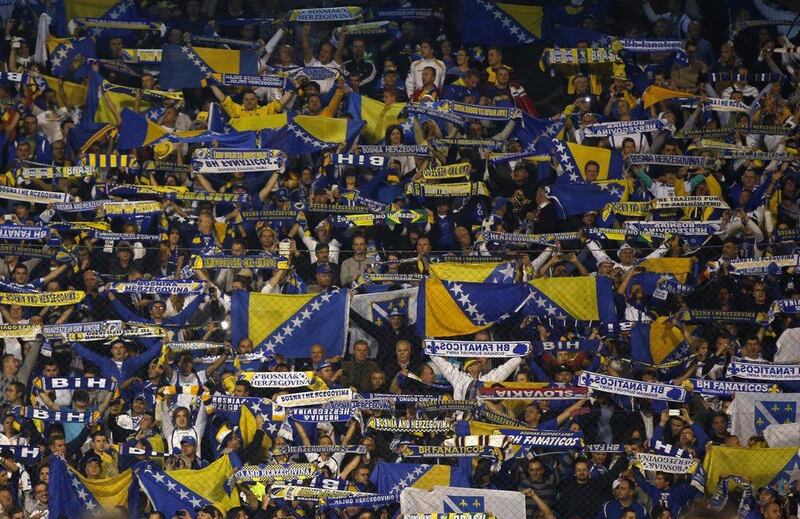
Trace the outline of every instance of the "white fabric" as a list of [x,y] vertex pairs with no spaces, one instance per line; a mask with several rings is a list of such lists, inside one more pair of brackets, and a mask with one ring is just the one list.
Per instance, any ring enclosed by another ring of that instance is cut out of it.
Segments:
[[[400,496],[401,511],[402,515],[453,512],[481,512],[494,515],[498,519],[517,519],[526,517],[525,508],[525,495],[521,492],[438,486],[430,491],[426,491],[411,487],[405,487]],[[469,503],[465,507],[462,502]],[[475,506],[476,501],[481,504]]]

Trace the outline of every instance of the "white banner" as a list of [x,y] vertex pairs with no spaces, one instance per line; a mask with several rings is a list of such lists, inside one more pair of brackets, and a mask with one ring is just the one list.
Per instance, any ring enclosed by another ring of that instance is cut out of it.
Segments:
[[259,388],[303,387],[308,386],[311,382],[312,378],[308,372],[256,372],[249,380],[252,387]]
[[281,395],[275,398],[275,403],[284,407],[304,407],[318,405],[330,402],[349,401],[353,399],[353,394],[350,388],[344,389],[336,389],[321,391],[313,391]]
[[491,357],[495,358],[516,357],[522,357],[528,355],[531,349],[531,342],[523,341],[467,341],[437,340],[429,339],[424,341],[425,351],[426,355],[435,355],[445,357]]
[[658,471],[676,474],[685,474],[691,471],[695,468],[696,463],[694,459],[648,453],[636,453],[637,464],[642,470],[651,471]]
[[526,517],[525,497],[522,492],[440,486],[435,486],[432,490],[428,491],[412,487],[405,487],[400,495],[401,513],[405,516],[412,514],[451,513],[481,513],[490,514],[499,519],[518,519]]

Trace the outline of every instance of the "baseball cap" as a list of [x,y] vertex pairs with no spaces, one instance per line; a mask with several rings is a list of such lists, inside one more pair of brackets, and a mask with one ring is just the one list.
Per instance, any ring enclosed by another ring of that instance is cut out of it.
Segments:
[[320,371],[323,369],[328,368],[332,368],[332,364],[328,361],[327,360],[323,360],[317,367],[316,371]]
[[481,362],[479,360],[475,358],[470,358],[472,359],[468,359],[462,364],[462,369],[466,371],[471,365]]
[[316,269],[316,273],[319,274],[329,274],[332,272],[331,267],[329,263],[317,263]]
[[197,442],[195,438],[191,436],[183,436],[180,441],[180,444],[185,444],[183,443],[189,444],[195,446],[197,445]]
[[502,197],[499,197],[494,200],[493,207],[494,211],[506,206],[509,202],[510,201],[506,198]]

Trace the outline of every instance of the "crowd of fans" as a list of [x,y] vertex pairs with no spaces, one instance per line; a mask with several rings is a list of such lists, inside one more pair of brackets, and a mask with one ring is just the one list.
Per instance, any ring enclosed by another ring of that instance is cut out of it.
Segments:
[[[631,364],[629,333],[608,334],[598,322],[586,329],[561,321],[520,314],[466,340],[603,340],[603,353],[548,353],[510,359],[427,357],[409,314],[398,308],[379,323],[351,311],[349,320],[377,341],[377,351],[357,340],[344,353],[313,345],[310,359],[271,357],[245,363],[240,360],[259,348],[249,338],[230,345],[231,294],[236,290],[281,294],[313,293],[343,287],[355,294],[417,286],[418,280],[364,283],[364,273],[424,274],[433,258],[491,256],[513,261],[515,281],[568,276],[607,276],[612,280],[618,322],[662,322],[687,308],[767,313],[773,301],[800,296],[794,268],[757,276],[731,276],[729,261],[794,254],[799,218],[796,160],[715,160],[707,167],[624,165],[630,201],[710,194],[709,179],[720,186],[729,209],[668,209],[654,213],[653,220],[714,221],[721,225],[699,244],[672,233],[648,243],[634,236],[623,242],[597,238],[588,228],[622,226],[626,217],[596,210],[569,216],[547,188],[565,173],[557,162],[490,162],[486,147],[443,145],[431,157],[394,156],[385,169],[331,165],[330,152],[359,153],[357,147],[289,157],[284,172],[227,174],[221,186],[200,174],[100,167],[92,178],[24,179],[18,172],[28,161],[60,167],[80,164],[81,156],[69,139],[87,108],[68,101],[63,82],[82,82],[84,62],[78,58],[54,90],[3,82],[3,186],[65,192],[81,202],[106,198],[102,183],[187,187],[194,191],[247,193],[263,209],[290,210],[298,204],[346,204],[345,191],[400,209],[427,210],[427,222],[366,227],[336,225],[334,215],[298,211],[296,220],[242,221],[240,204],[159,200],[164,211],[158,216],[109,218],[112,232],[131,233],[131,239],[99,240],[88,229],[64,226],[42,241],[8,241],[9,246],[47,246],[60,252],[51,259],[3,250],[0,290],[7,294],[83,290],[86,298],[72,306],[32,307],[0,303],[3,325],[50,324],[120,320],[165,326],[174,340],[228,343],[220,352],[169,352],[158,337],[102,343],[5,337],[0,380],[0,405],[4,411],[0,441],[0,517],[38,519],[48,516],[48,476],[51,457],[62,456],[88,480],[114,476],[139,461],[113,447],[122,444],[170,453],[158,462],[167,468],[202,469],[223,454],[236,451],[245,463],[316,462],[325,478],[346,480],[361,492],[377,491],[370,476],[378,461],[397,461],[404,444],[441,445],[443,433],[412,435],[363,429],[358,422],[317,424],[316,445],[366,445],[366,454],[260,455],[233,430],[239,420],[206,406],[210,394],[273,398],[287,391],[252,388],[241,371],[312,371],[330,388],[351,388],[364,393],[409,393],[408,377],[461,401],[473,397],[478,382],[548,382],[572,387],[583,370],[679,385],[691,377],[725,381],[729,360],[773,361],[781,333],[796,326],[794,315],[778,313],[768,326],[761,322],[709,322],[680,328],[686,340],[685,358],[666,368]],[[563,125],[562,140],[632,154],[699,155],[699,137],[683,137],[689,130],[765,125],[792,129],[779,137],[735,130],[721,138],[752,151],[797,153],[793,130],[799,117],[797,26],[767,25],[745,30],[728,42],[705,28],[750,19],[794,19],[796,14],[761,0],[724,2],[726,13],[694,0],[617,5],[604,0],[551,1],[543,13],[551,31],[589,31],[621,37],[682,40],[688,60],[682,63],[669,53],[635,54],[622,74],[602,64],[548,67],[538,78],[547,88],[529,82],[543,48],[459,45],[457,8],[448,4],[443,19],[402,21],[397,36],[383,39],[347,35],[332,23],[290,24],[284,14],[295,2],[137,1],[140,16],[165,23],[167,34],[144,32],[94,38],[98,59],[92,66],[112,84],[159,91],[158,69],[129,62],[118,68],[126,48],[156,48],[202,33],[218,19],[275,18],[274,23],[216,26],[218,37],[258,42],[261,73],[277,73],[304,66],[332,69],[336,79],[305,82],[292,90],[214,86],[184,91],[183,99],[140,111],[167,132],[204,128],[214,101],[233,119],[286,112],[325,117],[349,118],[348,96],[365,95],[385,103],[445,100],[510,108]],[[535,452],[504,461],[474,460],[472,487],[525,492],[528,518],[605,519],[715,517],[689,475],[644,472],[632,465],[628,454],[647,450],[658,440],[684,449],[700,462],[713,446],[764,446],[763,437],[739,438],[730,433],[729,398],[694,396],[683,406],[640,399],[628,407],[613,395],[599,393],[578,401],[483,401],[487,409],[535,429],[581,431],[587,444],[624,444],[624,452]],[[416,143],[401,122],[388,126],[382,144],[422,144],[435,138],[494,139],[504,152],[519,153],[525,147],[507,121],[470,120],[462,129],[429,120],[416,124]],[[229,517],[392,517],[400,505],[330,510],[309,502],[280,500],[240,483],[241,507],[226,512]],[[50,64],[35,61],[37,8],[0,6],[5,20],[4,67],[34,78],[51,74]],[[404,187],[432,166],[468,162],[471,181],[486,183],[488,195],[436,198],[407,195]],[[643,257],[695,257],[690,294],[671,293],[658,297],[634,280]],[[95,221],[94,213],[57,214],[46,204],[2,199],[6,226],[53,225],[61,221]],[[260,255],[280,252],[291,259],[288,269],[190,269],[197,254]],[[793,481],[786,489],[763,488],[748,498],[748,518],[798,517]],[[121,293],[108,289],[116,281],[191,278],[203,282],[204,294],[191,296]],[[588,124],[658,118],[671,124],[656,131],[606,137],[585,137]],[[35,379],[73,376],[114,378],[118,390],[36,390]],[[93,423],[37,423],[13,411],[31,405],[55,410],[96,413]],[[538,235],[578,231],[577,237],[521,247],[484,239],[484,231]],[[189,165],[197,143],[134,150],[139,158]],[[256,417],[274,446],[313,444],[302,426],[269,429],[263,416]],[[693,105],[667,99],[644,109],[642,95],[652,85],[697,96]],[[37,445],[43,455],[32,464],[16,460],[2,445]],[[712,97],[742,101],[749,111],[721,112],[705,104]],[[113,132],[88,147],[90,153],[115,153]],[[606,167],[597,159],[580,172],[590,182]],[[219,509],[210,506],[189,515],[222,518]],[[398,406],[397,417],[416,417],[413,404]],[[136,235],[160,233],[160,243],[138,241]],[[444,414],[445,418],[470,419],[469,411]],[[161,515],[143,500],[141,514]],[[201,387],[194,396],[173,388]]]

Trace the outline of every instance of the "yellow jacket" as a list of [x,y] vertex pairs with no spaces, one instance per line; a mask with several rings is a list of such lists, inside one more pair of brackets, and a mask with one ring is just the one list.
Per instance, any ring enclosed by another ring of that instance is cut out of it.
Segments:
[[259,106],[252,110],[245,110],[243,106],[233,101],[229,95],[221,104],[222,107],[231,118],[240,118],[259,117],[276,114],[281,112],[283,107],[279,101],[274,100],[264,106]]

